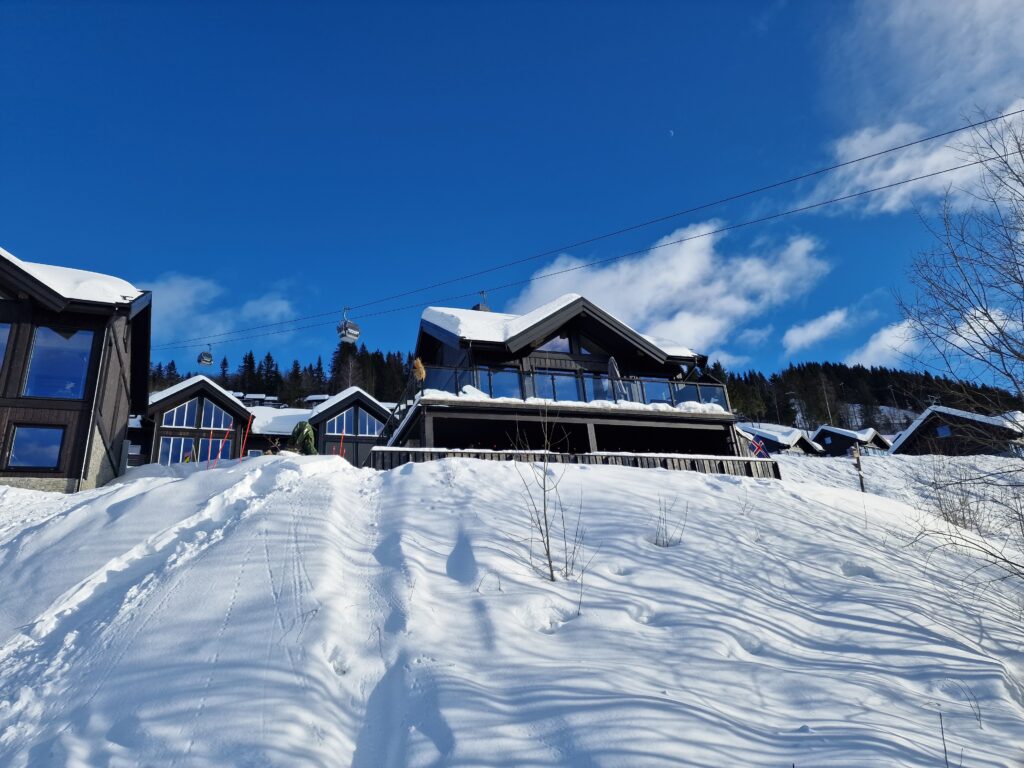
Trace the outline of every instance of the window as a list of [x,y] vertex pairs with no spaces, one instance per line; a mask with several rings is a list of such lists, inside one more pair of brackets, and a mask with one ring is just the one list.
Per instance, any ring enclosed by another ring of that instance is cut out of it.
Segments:
[[948,438],[952,435],[952,431],[949,425],[942,424],[936,427],[936,434],[938,438]]
[[11,323],[0,323],[0,366],[2,366],[5,356],[7,345],[9,339],[11,327]]
[[194,428],[196,424],[196,418],[198,398],[193,399],[180,405],[173,409],[167,411],[163,414],[162,425],[166,427]]
[[673,384],[675,404],[689,402],[699,403],[700,400],[696,385],[692,384]]
[[492,397],[503,397],[521,399],[522,393],[518,371],[514,369],[498,369],[490,371],[490,393]]
[[326,430],[327,435],[355,435],[354,422],[354,408],[349,408],[337,416],[327,421]]
[[579,351],[581,355],[590,356],[596,355],[606,357],[608,356],[607,352],[599,346],[588,339],[584,337],[580,337],[579,342]]
[[548,371],[538,371],[535,376],[535,392],[537,397],[562,401],[579,401],[580,397],[575,373]]
[[193,452],[194,446],[194,442],[193,438],[174,437],[162,437],[160,444],[159,463],[163,465],[168,465],[176,463],[189,462],[194,460]]
[[64,427],[15,426],[8,465],[12,468],[45,469],[56,469],[59,464],[60,452],[64,434]]
[[247,449],[247,457],[258,457],[263,455],[263,451],[256,449]]
[[203,409],[201,427],[208,429],[216,429],[225,430],[232,428],[233,420],[231,415],[221,408],[208,400],[205,400]]
[[374,436],[378,436],[383,426],[380,421],[365,411],[360,410],[359,421],[359,435]]
[[82,399],[84,395],[94,332],[87,330],[70,331],[41,326],[36,328],[23,395],[31,397],[39,397],[69,399]]
[[585,376],[585,381],[586,398],[589,402],[605,400],[609,401],[614,400],[614,392],[611,382],[606,375],[594,374],[589,374]]
[[724,387],[720,385],[715,385],[701,384],[700,388],[701,402],[708,404],[716,404],[728,411],[728,404]]
[[827,445],[831,445],[832,443],[832,437],[828,436],[826,436],[823,441],[823,444]]
[[548,352],[568,353],[570,350],[569,340],[567,336],[563,335],[553,337],[537,348],[537,351]]
[[672,404],[672,399],[670,383],[666,380],[660,380],[656,381],[644,381],[643,384],[645,395],[645,402],[649,404],[652,403],[659,403]]
[[198,461],[202,462],[222,460],[226,460],[231,458],[231,449],[232,441],[229,439],[213,439],[201,438],[199,444]]

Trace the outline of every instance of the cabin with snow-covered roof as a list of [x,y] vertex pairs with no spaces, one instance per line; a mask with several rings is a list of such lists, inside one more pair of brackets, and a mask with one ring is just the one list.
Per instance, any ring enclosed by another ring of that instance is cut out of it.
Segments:
[[238,458],[250,427],[251,413],[237,397],[206,376],[195,375],[150,396],[147,417],[151,435],[148,448],[150,462],[166,465],[180,463],[201,462],[205,464]]
[[893,454],[926,455],[1024,455],[1024,414],[1017,412],[991,416],[934,404],[921,413],[916,420],[895,439],[889,452]]
[[1,484],[67,493],[102,485],[120,474],[127,464],[129,450],[126,438],[129,414],[144,409],[148,393],[151,295],[118,278],[77,269],[22,261],[0,247],[0,479]]
[[381,431],[391,415],[389,409],[366,391],[355,385],[321,402],[311,410],[308,421],[317,435],[317,449],[320,454],[344,456],[353,465],[360,466],[367,462],[371,448],[378,442]]
[[751,442],[751,452],[755,455],[764,455],[762,451],[770,455],[781,453],[821,456],[825,453],[821,446],[814,442],[801,430],[791,427],[765,423],[750,423],[744,422],[738,424],[737,429]]
[[642,334],[584,297],[570,293],[522,315],[491,312],[480,306],[471,309],[430,307],[422,312],[415,353],[422,366],[418,386],[397,408],[382,443],[393,446],[459,449],[547,449],[572,454],[592,452],[628,452],[746,456],[746,447],[739,446],[725,386],[705,373],[707,358],[683,346]]
[[863,450],[880,452],[887,452],[891,446],[890,442],[873,428],[868,427],[860,430],[845,429],[829,425],[821,425],[811,438],[813,442],[819,445],[828,456],[845,456],[856,444]]

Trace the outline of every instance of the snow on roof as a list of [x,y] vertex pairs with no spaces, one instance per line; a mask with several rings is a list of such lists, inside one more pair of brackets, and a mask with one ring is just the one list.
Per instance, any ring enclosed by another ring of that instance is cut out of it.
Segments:
[[889,452],[893,453],[933,414],[938,413],[1020,432],[1024,432],[1024,425],[1021,420],[1024,419],[1024,415],[1019,412],[1011,412],[998,416],[989,416],[959,409],[938,405],[932,405],[920,414],[907,428],[903,430],[889,448]]
[[876,437],[885,440],[875,429],[870,427],[860,430],[853,430],[841,428],[829,425],[821,425],[815,433],[813,439],[817,439],[818,435],[823,431],[831,432],[848,437],[862,443],[867,443],[871,441]]
[[[583,297],[579,294],[569,292],[523,315],[518,315],[468,309],[443,307],[426,307],[420,318],[462,339],[494,343],[504,343]],[[638,334],[670,356],[687,357],[697,356],[692,350],[675,342],[642,334]],[[629,325],[616,318],[617,322],[635,332]]]
[[141,291],[126,281],[116,277],[88,271],[58,266],[41,264],[22,261],[4,249],[0,247],[0,257],[32,276],[63,297],[68,300],[113,304],[128,304],[143,294]]
[[358,386],[352,386],[320,403],[309,413],[310,418],[329,409],[340,402],[355,394],[361,394],[364,398],[386,410],[382,403]]
[[156,403],[182,391],[200,382],[204,382],[242,410],[248,410],[244,404],[230,392],[226,390],[207,376],[203,375],[195,375],[180,382],[166,389],[149,394],[149,403],[151,406]]
[[296,425],[302,421],[308,421],[312,412],[308,409],[286,408],[278,408],[266,406],[253,406],[248,409],[254,416],[251,430],[254,434],[291,435]]
[[737,425],[745,432],[791,447],[795,445],[801,438],[809,440],[817,449],[822,450],[819,446],[808,438],[803,431],[796,428],[766,423],[756,423],[742,422]]
[[693,401],[679,403],[674,406],[667,403],[643,403],[621,400],[617,402],[604,400],[584,401],[568,401],[534,397],[529,397],[524,399],[505,397],[491,397],[484,392],[467,384],[457,394],[442,390],[424,389],[417,401],[450,401],[479,402],[538,405],[556,405],[560,409],[617,410],[673,412],[711,414],[727,414],[724,408],[714,403],[703,404]]
[[332,396],[325,394],[311,394],[304,398],[303,402],[314,403],[318,402],[322,402],[327,400]]

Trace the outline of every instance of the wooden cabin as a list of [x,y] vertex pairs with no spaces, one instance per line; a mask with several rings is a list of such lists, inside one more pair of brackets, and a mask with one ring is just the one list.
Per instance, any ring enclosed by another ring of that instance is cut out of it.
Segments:
[[343,455],[352,465],[361,466],[366,462],[371,448],[378,443],[381,431],[391,414],[387,408],[359,386],[349,388],[321,402],[312,410],[308,419],[317,436],[317,449],[320,454]]
[[249,406],[248,410],[253,414],[253,421],[246,447],[246,456],[252,456],[267,453],[276,453],[289,445],[294,429],[298,423],[309,420],[311,413],[310,409],[280,408],[263,405],[264,406]]
[[415,353],[424,366],[419,391],[398,405],[381,444],[410,447],[464,449],[544,449],[573,454],[592,452],[629,452],[745,456],[748,450],[738,442],[725,386],[703,373],[708,359],[684,347],[642,335],[585,298],[571,293],[523,315],[493,313],[480,306],[470,309],[429,307],[422,314]]
[[166,465],[187,462],[200,462],[205,464],[238,458],[252,415],[245,405],[232,394],[206,376],[196,375],[150,396],[147,418],[152,433],[148,452],[150,462]]
[[770,455],[785,453],[818,456],[824,455],[824,451],[821,446],[809,439],[803,431],[795,428],[772,424],[739,423],[736,428],[751,442],[753,455],[763,455],[762,451]]
[[928,455],[1024,455],[1024,415],[1018,413],[990,416],[933,404],[927,409],[907,428],[894,441],[889,452],[893,454]]
[[146,408],[151,322],[151,295],[118,278],[76,269],[22,261],[0,248],[0,465],[0,484],[43,490],[69,492],[100,486],[122,473],[128,462],[127,430],[129,413]]
[[821,425],[811,438],[812,442],[818,444],[828,456],[846,456],[854,445],[859,445],[862,450],[880,452],[887,452],[891,446],[890,442],[873,428],[867,428],[860,430],[852,430],[826,425]]

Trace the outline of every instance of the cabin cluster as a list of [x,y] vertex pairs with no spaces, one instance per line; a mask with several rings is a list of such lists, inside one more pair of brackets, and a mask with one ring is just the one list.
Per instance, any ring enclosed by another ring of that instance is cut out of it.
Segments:
[[[707,374],[707,357],[677,344],[643,335],[580,295],[569,294],[523,315],[496,313],[481,304],[471,309],[429,307],[421,313],[415,363],[406,391],[397,403],[382,403],[360,388],[307,397],[300,408],[288,407],[263,394],[228,391],[206,376],[194,376],[160,392],[148,392],[152,295],[114,277],[79,270],[25,262],[0,250],[0,484],[70,492],[102,485],[135,464],[216,463],[279,450],[289,444],[297,424],[308,423],[318,453],[341,455],[354,464],[380,467],[447,453],[493,456],[543,452],[586,463],[619,463],[778,477],[771,455],[785,451],[841,456],[853,446],[876,452],[1012,452],[1020,448],[1023,421],[1007,417],[983,417],[937,406],[929,409],[891,443],[872,429],[855,431],[823,426],[812,435],[783,426],[737,423],[724,385]],[[358,327],[347,319],[338,329],[343,339],[358,338]]]

